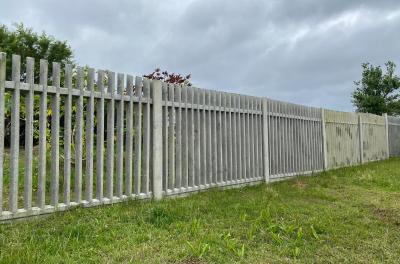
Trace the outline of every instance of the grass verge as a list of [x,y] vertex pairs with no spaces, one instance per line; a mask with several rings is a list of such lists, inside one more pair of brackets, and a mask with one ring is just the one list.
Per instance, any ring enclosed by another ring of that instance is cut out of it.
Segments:
[[48,217],[10,224],[0,224],[0,262],[5,263],[200,263],[333,263],[397,263],[400,257],[400,158],[395,158],[360,166],[334,170],[311,177],[300,177],[277,183],[226,190],[213,190],[180,199],[167,199],[160,202],[132,201],[114,205],[87,209],[79,208],[68,212],[52,214]]

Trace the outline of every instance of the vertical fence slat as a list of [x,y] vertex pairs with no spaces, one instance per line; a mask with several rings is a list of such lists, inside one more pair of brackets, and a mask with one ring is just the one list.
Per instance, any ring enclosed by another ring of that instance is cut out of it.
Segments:
[[275,137],[276,133],[275,128],[275,118],[273,110],[274,110],[274,101],[270,100],[268,100],[267,104],[269,117],[270,117],[269,125],[270,135],[269,141],[270,143],[269,147],[270,149],[270,153],[269,158],[270,156],[270,163],[269,161],[270,167],[270,176],[275,175],[275,163],[276,159],[275,152],[276,142]]
[[[313,125],[314,121],[310,120],[308,122],[308,133],[307,131],[308,139],[308,148],[309,154],[308,158],[309,162],[309,170],[307,171],[311,172],[313,171],[314,163],[313,143],[313,139],[314,133]],[[313,109],[310,107],[308,107],[308,114],[307,114],[309,118],[313,118]]]
[[60,67],[59,63],[53,63],[52,68],[52,84],[56,89],[56,93],[52,97],[52,109],[51,132],[51,154],[52,158],[51,167],[51,205],[55,207],[58,205],[59,187],[59,129],[60,123],[59,119],[60,113]]
[[163,142],[163,190],[167,192],[169,180],[169,165],[168,167],[169,158],[168,154],[169,150],[168,146],[169,136],[168,132],[169,126],[169,118],[170,118],[168,114],[169,109],[168,104],[168,87],[167,83],[163,82],[162,83],[162,98],[164,107],[163,108],[162,126]]
[[176,175],[175,184],[175,188],[181,188],[182,186],[182,181],[181,183],[182,175],[182,113],[181,92],[181,88],[179,85],[175,85],[175,99],[178,104],[178,107],[176,115],[176,138],[175,151],[176,155],[175,160],[175,177]]
[[122,199],[123,191],[123,159],[124,151],[123,147],[124,147],[123,141],[124,129],[124,102],[123,98],[124,94],[124,74],[118,73],[117,80],[117,91],[119,98],[117,108],[117,126],[116,130],[117,135],[116,148],[116,195]]
[[188,180],[187,184],[192,187],[194,184],[194,152],[194,146],[195,148],[194,141],[194,125],[195,121],[194,116],[194,91],[192,87],[187,87],[188,93],[188,101],[191,105],[191,107],[192,108],[188,109],[187,115],[188,115],[187,121],[188,139]]
[[40,80],[39,82],[43,89],[42,93],[40,95],[39,118],[39,155],[38,188],[38,202],[37,206],[42,209],[44,209],[46,196],[46,164],[47,156],[46,158],[47,148],[47,82],[48,68],[48,64],[46,60],[40,60]]
[[232,150],[232,106],[231,102],[232,94],[228,93],[226,99],[226,107],[228,108],[226,113],[227,117],[227,129],[226,127],[227,135],[227,146],[226,150],[227,154],[227,165],[228,171],[227,169],[228,177],[228,181],[232,183],[233,178],[232,173],[233,175],[232,163],[232,159],[233,155]]
[[201,154],[200,155],[201,149],[200,151],[201,145],[201,133],[200,126],[201,128],[200,115],[200,110],[199,108],[201,99],[200,96],[200,89],[196,88],[194,88],[194,101],[195,105],[194,114],[194,164],[194,177],[193,186],[199,186],[201,182],[201,177],[200,173],[201,167],[201,162],[200,158]]
[[29,90],[26,96],[26,101],[25,107],[26,111],[25,132],[25,167],[24,190],[24,210],[31,210],[32,206],[32,183],[33,161],[33,129],[34,95],[34,59],[29,57],[26,60],[26,81],[29,85]]
[[222,183],[223,181],[223,166],[222,147],[223,149],[222,140],[223,135],[222,122],[222,94],[221,92],[217,92],[217,98],[216,105],[218,110],[217,110],[216,131],[216,135],[217,155],[217,183]]
[[215,91],[211,91],[211,104],[213,108],[212,115],[212,131],[211,138],[212,142],[211,146],[212,150],[212,172],[213,170],[212,177],[212,183],[214,183],[214,184],[218,182],[217,177],[217,149],[217,109],[216,111],[217,105],[217,98],[216,93]]
[[222,93],[222,139],[221,137],[222,145],[222,170],[223,181],[226,183],[228,180],[228,160],[227,155],[228,157],[227,148],[227,106],[226,97],[227,97],[226,93]]
[[[104,71],[98,69],[97,83],[97,87],[100,92],[101,98],[97,102],[97,107],[96,111],[97,123],[96,148],[96,197],[100,202],[103,198],[103,188],[104,166],[104,127],[105,123],[104,118],[104,112],[105,114],[104,107],[105,102],[104,95],[105,91],[104,84]],[[87,199],[89,202],[92,198],[91,192],[87,191]],[[91,172],[89,167],[87,167],[87,174],[88,180]],[[92,94],[93,90],[93,86],[91,92]],[[91,186],[87,187],[88,188],[92,188]]]
[[[95,71],[92,67],[88,69],[87,84],[87,88],[90,93],[87,104],[86,121],[86,164],[85,187],[86,193],[85,198],[87,202],[92,203],[93,195],[93,171],[94,167],[93,163],[94,133],[94,93]],[[97,113],[98,130],[97,131],[97,146],[96,165],[101,165],[101,169],[97,166],[97,180],[102,178],[103,156],[103,145],[102,145],[104,129],[103,130],[104,122],[104,99],[101,99],[98,106]],[[76,178],[79,182],[75,182],[76,202],[80,203],[82,190],[82,175]],[[84,85],[84,73],[82,68],[78,68],[78,87],[83,93]],[[102,183],[97,182],[96,185],[99,184],[97,188],[102,187]],[[82,109],[81,119],[83,122],[83,107]],[[82,154],[77,154],[78,157],[82,158]],[[98,87],[103,89],[102,85],[98,85]],[[101,74],[99,74],[99,78],[103,78]],[[103,195],[99,194],[98,199]],[[83,123],[82,128],[83,130]]]
[[114,130],[115,108],[114,110],[115,100],[114,98],[115,94],[115,73],[110,71],[107,72],[108,78],[108,88],[107,92],[111,97],[107,103],[107,133],[106,166],[106,197],[111,200],[113,199],[113,192],[114,170]]
[[236,131],[237,135],[236,142],[237,148],[236,146],[237,152],[236,150],[237,156],[237,180],[239,180],[239,181],[243,179],[242,158],[242,143],[241,145],[242,139],[242,127],[241,120],[242,122],[241,113],[241,99],[240,95],[236,95],[236,121],[237,129]]
[[302,151],[302,172],[303,172],[307,171],[308,167],[307,166],[307,144],[306,146],[307,138],[307,122],[304,118],[306,114],[304,107],[301,108],[302,124],[301,143],[303,144],[301,145]]
[[254,133],[255,137],[254,142],[255,164],[255,169],[254,167],[255,173],[254,177],[260,177],[259,168],[260,168],[259,151],[259,124],[258,126],[259,116],[258,112],[259,110],[259,100],[258,98],[254,98],[254,108],[257,112],[254,116]]
[[153,195],[154,199],[158,200],[162,198],[162,143],[163,138],[162,137],[162,86],[160,81],[152,81],[151,84],[152,97],[153,101],[152,138],[152,157],[153,161],[152,180],[152,187]]
[[250,140],[251,142],[250,147],[251,161],[250,159],[251,165],[250,163],[251,171],[251,177],[252,179],[256,178],[256,171],[255,152],[255,136],[256,132],[255,127],[255,121],[254,123],[255,116],[254,112],[255,110],[255,106],[254,97],[250,97],[250,102],[251,104],[250,109],[252,112],[250,115],[250,136],[251,136]]
[[125,164],[125,173],[126,177],[125,182],[125,194],[130,197],[132,193],[132,166],[133,144],[133,115],[134,111],[133,110],[134,105],[133,98],[134,100],[133,93],[133,76],[127,75],[126,81],[126,85],[127,93],[130,99],[128,104],[128,108],[126,112],[127,115],[126,120],[126,144],[125,149],[126,147]]
[[189,148],[191,148],[187,145],[191,144],[188,142],[189,136],[189,129],[190,125],[189,116],[190,110],[188,109],[189,99],[188,91],[189,87],[182,86],[181,91],[182,105],[183,109],[181,111],[181,126],[182,130],[181,131],[181,137],[182,137],[181,141],[182,151],[181,156],[182,162],[181,160],[182,166],[182,172],[181,187],[186,188],[188,187],[188,177],[189,169],[188,171],[189,153]]
[[168,94],[168,101],[171,102],[171,106],[168,110],[169,119],[168,136],[168,159],[169,157],[168,164],[168,189],[173,189],[175,185],[175,108],[174,104],[175,100],[174,101],[175,97],[174,91],[175,93],[174,85],[170,84],[168,86],[167,84]]
[[386,145],[386,158],[389,158],[390,157],[389,142],[389,126],[388,117],[387,113],[384,113],[383,115],[385,122],[385,133],[386,141],[385,139]]
[[10,145],[11,149],[10,158],[10,186],[9,193],[10,211],[14,213],[18,210],[18,187],[19,165],[19,127],[20,123],[19,119],[20,107],[20,56],[16,55],[12,55],[12,79],[14,82],[14,89],[12,93],[11,110],[11,140]]
[[207,142],[206,143],[207,126],[208,120],[207,122],[206,105],[206,101],[205,103],[206,96],[206,92],[203,88],[199,90],[200,94],[199,103],[201,104],[201,108],[202,108],[200,115],[200,123],[199,128],[201,132],[200,133],[201,138],[200,139],[200,160],[201,164],[200,169],[200,179],[201,177],[200,185],[205,185],[207,182],[207,160],[206,156]]
[[[262,128],[264,112],[263,107],[263,99],[259,98],[261,99],[258,99],[258,111],[261,111],[261,114],[258,115],[257,124],[257,132],[258,138],[257,149],[258,157],[257,161],[259,165],[258,170],[258,175],[259,177],[263,177],[264,165],[265,167],[269,168],[269,159],[268,159],[264,162],[263,158],[263,153],[265,153],[265,155],[269,155],[269,151],[267,147],[263,152],[263,128]],[[266,108],[265,110],[265,115],[267,115],[266,119],[265,120],[267,127],[269,124],[268,110]],[[269,134],[268,132],[265,136],[265,140],[269,140]],[[269,169],[268,168],[268,173],[269,173]]]
[[213,177],[212,161],[213,157],[212,158],[213,153],[212,148],[212,114],[211,107],[212,103],[211,99],[212,95],[210,90],[206,91],[205,103],[205,107],[207,107],[206,114],[206,161],[207,159],[206,165],[206,169],[207,179],[206,183],[207,185],[212,183]]
[[[142,188],[142,192],[148,194],[149,190],[150,172],[150,128],[151,130],[150,123],[150,105],[148,100],[144,109],[143,116],[143,169]],[[150,98],[150,81],[147,79],[143,79],[143,95],[147,100],[151,99]]]
[[290,173],[292,173],[292,174],[296,172],[295,169],[295,133],[294,128],[295,130],[295,123],[294,125],[295,119],[295,114],[294,109],[295,111],[295,106],[296,105],[292,104],[290,106],[290,113],[293,117],[290,120],[290,142]]
[[236,182],[238,178],[238,174],[237,163],[238,163],[237,158],[238,151],[237,146],[237,140],[238,136],[237,131],[237,126],[236,124],[237,120],[237,116],[236,112],[237,112],[236,98],[236,94],[232,94],[230,100],[231,100],[232,116],[232,146],[231,151],[232,149],[232,179],[235,183]]
[[250,160],[250,143],[249,138],[250,140],[249,125],[249,99],[247,95],[243,95],[244,102],[243,106],[244,116],[244,127],[245,135],[243,144],[245,155],[244,163],[245,171],[245,181],[247,181],[250,177],[250,168],[249,164]]
[[363,137],[363,122],[362,117],[359,113],[358,117],[358,121],[359,139],[359,145],[360,159],[360,163],[363,164],[364,162],[364,154]]
[[[82,68],[78,66],[77,72],[76,85],[80,93],[76,105],[77,112],[76,117],[75,145],[75,187],[74,185],[75,201],[76,203],[80,203],[81,199],[82,185],[82,170],[83,172],[82,166],[83,154],[82,156],[83,148],[82,142],[83,132],[83,100],[84,78],[84,73]],[[86,133],[90,133],[87,130]]]
[[242,115],[241,122],[242,130],[241,128],[242,136],[241,148],[242,154],[242,174],[242,180],[246,181],[247,177],[247,143],[247,136],[248,138],[247,131],[247,120],[246,107],[246,103],[247,101],[245,96],[241,96],[241,105]]
[[70,203],[70,189],[71,167],[71,128],[72,114],[71,116],[72,110],[72,66],[69,64],[65,64],[65,86],[68,90],[68,93],[65,99],[64,105],[65,109],[64,120],[64,203],[69,206]]
[[142,78],[136,76],[135,81],[135,94],[138,98],[138,102],[135,106],[135,146],[134,177],[134,193],[139,196],[141,188],[141,180],[142,166],[141,162],[142,158]]
[[246,111],[246,136],[247,134],[245,145],[246,143],[247,167],[247,178],[245,179],[249,180],[252,176],[251,159],[251,120],[251,113],[250,115],[251,107],[251,99],[249,96],[245,96],[246,100],[246,107],[245,105]]
[[5,126],[4,122],[5,106],[4,108],[5,102],[5,92],[6,70],[6,54],[2,52],[0,52],[0,216],[1,216],[3,209],[3,188],[4,158],[4,136],[5,132],[4,130]]

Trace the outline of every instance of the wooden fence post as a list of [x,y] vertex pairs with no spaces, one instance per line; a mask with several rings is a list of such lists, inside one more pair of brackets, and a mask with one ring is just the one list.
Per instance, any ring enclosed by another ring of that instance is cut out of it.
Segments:
[[152,139],[153,167],[153,195],[154,199],[159,200],[162,198],[162,164],[163,160],[162,155],[162,86],[160,81],[151,81],[151,87],[153,98],[153,109],[152,132]]
[[268,118],[267,103],[267,99],[263,97],[262,102],[262,106],[263,126],[262,134],[263,144],[263,160],[264,164],[263,169],[264,167],[263,175],[266,182],[267,184],[270,180],[269,167],[269,160],[268,131]]
[[323,167],[324,171],[326,171],[328,166],[327,163],[327,147],[326,130],[325,115],[325,111],[322,107],[321,109],[321,113],[322,125],[322,131],[323,149]]

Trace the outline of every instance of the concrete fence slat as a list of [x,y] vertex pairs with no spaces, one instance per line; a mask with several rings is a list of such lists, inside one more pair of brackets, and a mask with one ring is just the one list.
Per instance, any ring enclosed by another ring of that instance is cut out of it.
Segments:
[[[85,198],[87,202],[92,203],[93,201],[93,173],[94,167],[93,163],[94,127],[94,110],[95,106],[94,95],[95,71],[93,68],[89,68],[87,78],[87,88],[90,92],[90,96],[87,101],[86,120],[86,133],[84,133],[86,138],[86,160],[85,164],[86,188],[86,193]],[[84,89],[79,89],[81,90],[81,94],[79,98],[79,106],[83,101],[83,93]],[[82,142],[79,142],[78,138],[78,132],[77,131],[76,140],[77,144],[79,143],[79,150],[82,150]],[[80,117],[79,120],[83,121],[84,107],[82,103],[82,114],[79,114]],[[82,154],[80,155],[76,152],[76,163],[79,158],[82,162]],[[79,132],[81,134],[79,137],[83,139],[82,134],[84,127],[82,123],[82,128]],[[78,107],[78,114],[80,110]],[[77,150],[77,148],[74,149]]]
[[45,205],[46,189],[46,169],[47,159],[46,155],[47,149],[47,112],[48,108],[47,103],[47,93],[48,71],[48,62],[45,60],[40,60],[40,78],[39,83],[43,86],[43,90],[40,95],[39,110],[39,142],[38,165],[38,182],[37,201],[37,205],[40,209],[44,209]]
[[[176,132],[175,128],[176,122],[175,107],[171,106],[168,110],[169,121],[168,134],[168,182],[167,189],[173,190],[175,186],[175,152],[175,132]],[[175,89],[174,85],[170,84],[166,87],[168,87],[168,97],[169,101],[174,102],[175,100]]]
[[[123,165],[124,157],[124,100],[117,100],[117,111],[116,116],[117,120],[116,129],[116,184],[116,193],[117,197],[122,198],[124,187],[123,189],[123,185],[124,163]],[[125,75],[121,73],[117,73],[117,95],[123,95],[125,91],[124,83],[125,81]]]
[[115,120],[115,98],[114,100],[115,92],[115,73],[110,71],[107,72],[108,81],[108,85],[107,92],[112,96],[107,102],[107,130],[106,161],[106,190],[105,195],[108,199],[112,201],[114,197],[114,161],[115,157],[114,148],[114,142],[115,126],[114,128]]
[[175,85],[175,100],[178,104],[179,105],[176,111],[176,123],[175,138],[176,136],[175,145],[175,184],[174,188],[179,189],[182,187],[182,95],[181,86],[179,85]]
[[33,58],[27,57],[26,60],[26,81],[29,85],[29,90],[26,94],[25,99],[25,110],[26,108],[25,117],[25,163],[24,194],[24,209],[28,211],[32,209],[32,184],[33,162],[33,135],[34,101],[34,63],[35,63]]
[[71,171],[71,156],[72,122],[72,65],[66,63],[65,68],[65,86],[68,90],[68,94],[65,98],[64,105],[64,139],[63,137],[64,143],[64,181],[64,204],[68,206],[70,203],[70,198],[71,192],[70,194]]
[[168,157],[169,149],[169,132],[168,134],[169,128],[169,118],[170,118],[168,114],[169,113],[168,100],[168,87],[167,83],[163,82],[162,85],[162,93],[163,107],[162,112],[163,110],[162,117],[162,130],[163,138],[162,142],[163,146],[163,172],[162,170],[163,176],[163,190],[166,191],[168,190],[169,176],[169,161],[169,155]]
[[133,75],[127,75],[126,80],[126,91],[128,95],[131,99],[128,103],[126,114],[126,134],[125,143],[126,141],[125,150],[125,181],[124,183],[125,187],[124,192],[125,190],[125,195],[130,196],[132,195],[132,184],[133,164],[132,160],[133,152],[133,132],[134,104],[133,99],[134,93],[133,95],[134,90]]
[[52,97],[52,102],[51,111],[52,115],[51,124],[51,154],[52,158],[51,167],[51,204],[54,208],[58,206],[59,186],[59,134],[60,118],[59,120],[60,112],[60,67],[59,63],[53,63],[52,68],[52,84],[56,89],[56,93]]
[[135,106],[135,136],[134,147],[135,145],[134,153],[135,151],[134,160],[134,191],[135,195],[139,195],[141,191],[141,187],[142,183],[141,181],[142,173],[142,108],[143,86],[142,77],[135,77],[135,94],[139,99],[138,103]]
[[6,71],[6,53],[0,52],[0,215],[2,214],[3,210],[3,189],[4,169],[4,149],[5,127],[5,93]]
[[189,145],[192,144],[188,141],[189,139],[189,129],[190,125],[189,112],[187,106],[189,103],[188,87],[184,86],[181,86],[181,100],[182,104],[181,115],[181,168],[181,183],[180,188],[184,190],[188,189],[189,171],[188,163],[189,161]]
[[[151,148],[150,144],[151,136],[151,122],[150,103],[148,102],[144,105],[143,114],[143,142],[142,169],[143,173],[142,176],[142,188],[141,192],[147,194],[149,193],[150,189],[150,154]],[[144,77],[143,82],[143,96],[148,99],[150,98],[150,80]]]
[[[105,92],[104,82],[105,76],[105,72],[102,70],[98,70],[97,75],[97,88],[101,95],[100,99],[96,103],[96,117],[97,121],[96,134],[96,199],[101,202],[103,200],[104,162],[104,146],[105,110],[105,100],[104,96]],[[86,179],[87,177],[86,186],[86,198],[89,203],[93,202],[92,201],[92,186],[90,186],[91,179],[90,181],[91,176],[90,165],[92,161],[88,160],[86,164]],[[90,144],[93,140],[92,132],[87,134],[87,151],[90,149]],[[92,117],[91,113],[92,109],[88,113],[87,119],[91,122],[90,118]],[[95,102],[92,101],[94,91],[91,89],[91,95],[90,102]],[[87,154],[87,158],[94,159],[92,157]],[[87,124],[90,126],[92,124]]]
[[[84,129],[83,125],[84,105],[83,99],[84,83],[84,71],[80,66],[77,70],[76,85],[78,89],[81,92],[76,103],[76,110],[77,108],[76,117],[76,125],[75,140],[74,138],[75,144],[75,179],[74,183],[75,183],[74,189],[75,199],[74,199],[76,203],[80,203],[82,194],[82,182],[83,166],[82,168],[83,160],[83,140]],[[91,110],[88,104],[88,112]],[[92,165],[90,171],[93,171],[93,165]],[[90,133],[90,127],[88,132],[87,130],[86,133]],[[93,124],[91,128],[93,130]]]

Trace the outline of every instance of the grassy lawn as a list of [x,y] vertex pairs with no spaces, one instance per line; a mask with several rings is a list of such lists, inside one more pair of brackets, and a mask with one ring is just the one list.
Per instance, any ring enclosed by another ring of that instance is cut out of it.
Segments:
[[122,262],[145,263],[283,263],[397,263],[400,259],[400,158],[355,167],[335,170],[312,177],[302,177],[283,182],[226,190],[215,190],[194,195],[181,199],[169,199],[159,202],[133,201],[115,205],[86,209],[79,208],[68,212],[55,214],[44,218],[9,224],[0,224],[0,263],[118,263]]

